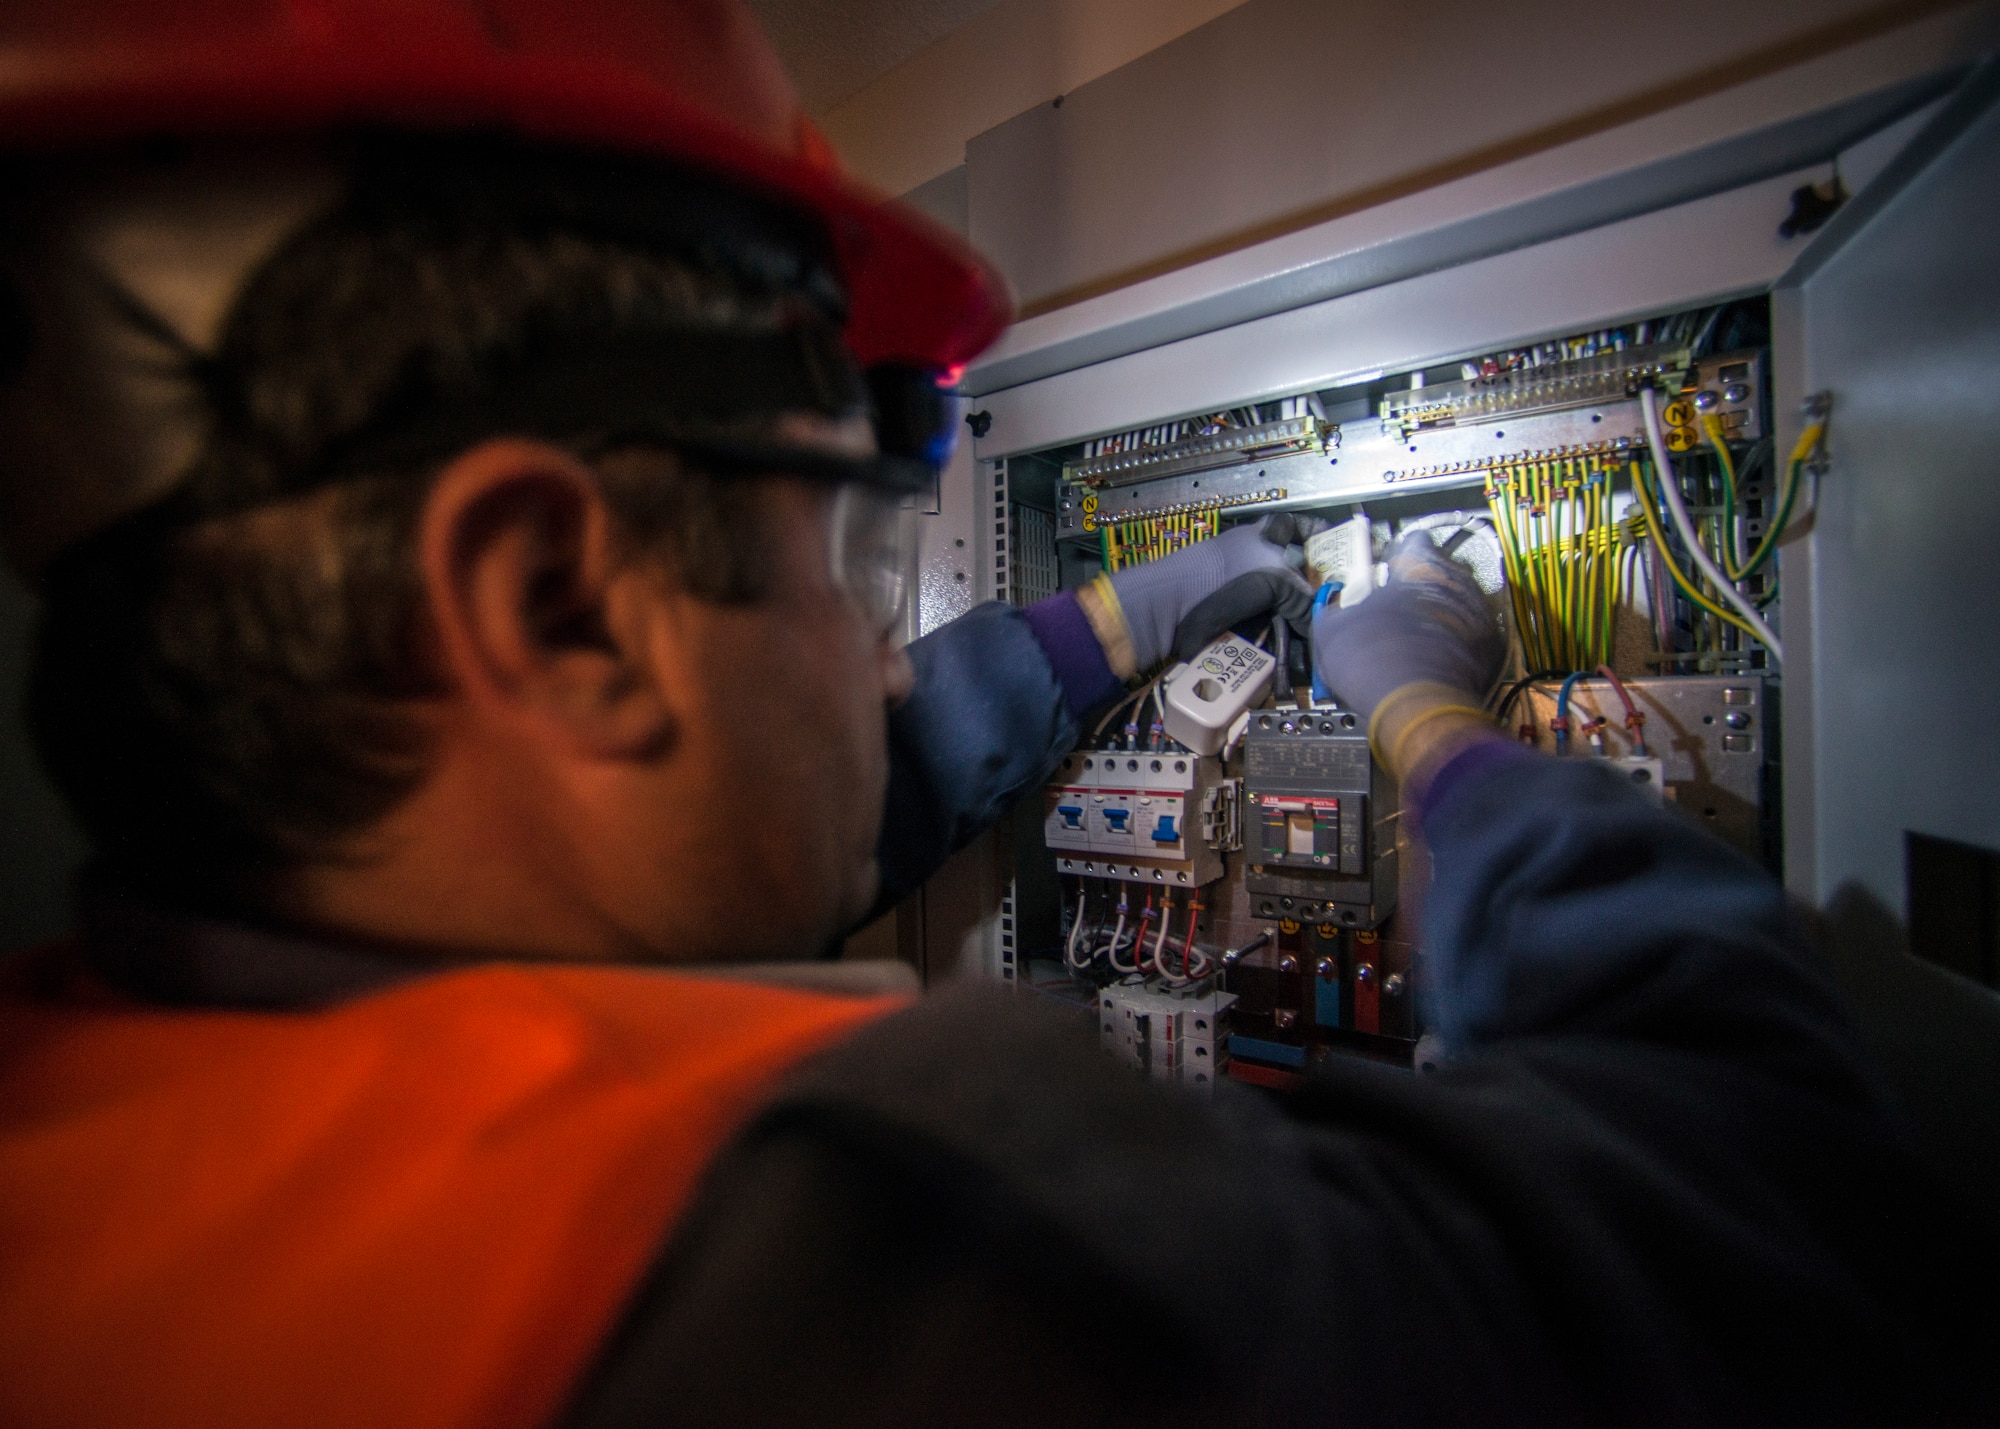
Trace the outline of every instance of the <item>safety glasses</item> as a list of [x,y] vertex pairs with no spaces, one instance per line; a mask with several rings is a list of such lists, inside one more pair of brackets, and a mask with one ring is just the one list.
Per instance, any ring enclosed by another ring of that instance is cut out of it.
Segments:
[[917,525],[912,498],[850,480],[838,486],[833,503],[829,547],[833,582],[851,601],[874,635],[885,640],[893,634],[904,613],[916,553]]

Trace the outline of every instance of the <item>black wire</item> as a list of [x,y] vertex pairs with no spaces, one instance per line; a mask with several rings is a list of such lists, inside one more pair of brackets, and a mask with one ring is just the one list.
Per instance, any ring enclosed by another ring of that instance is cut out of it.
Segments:
[[1533,684],[1545,680],[1559,680],[1574,672],[1563,670],[1540,670],[1524,675],[1510,686],[1494,707],[1494,717],[1503,723],[1508,719],[1510,709],[1524,691]]
[[1736,472],[1739,498],[1741,497],[1743,487],[1771,455],[1773,442],[1771,438],[1766,437],[1752,444]]

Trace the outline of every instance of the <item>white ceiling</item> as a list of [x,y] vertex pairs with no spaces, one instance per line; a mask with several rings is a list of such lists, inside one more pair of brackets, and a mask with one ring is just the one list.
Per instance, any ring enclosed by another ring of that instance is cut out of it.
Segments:
[[797,84],[808,111],[820,115],[927,46],[993,6],[999,0],[747,0],[762,21]]

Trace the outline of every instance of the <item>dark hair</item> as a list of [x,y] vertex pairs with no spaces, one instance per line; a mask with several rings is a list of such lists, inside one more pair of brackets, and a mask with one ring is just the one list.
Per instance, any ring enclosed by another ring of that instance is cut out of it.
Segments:
[[[211,431],[182,488],[165,502],[84,542],[50,569],[30,697],[30,721],[42,755],[116,878],[200,901],[232,901],[285,869],[324,859],[403,800],[427,772],[430,750],[409,702],[439,693],[412,549],[417,516],[448,451],[351,458],[355,436],[415,421],[551,338],[570,343],[690,325],[767,328],[793,320],[802,306],[837,321],[841,296],[821,240],[805,221],[704,180],[619,158],[549,153],[498,139],[367,144],[350,200],[294,237],[254,273],[194,376],[211,409]],[[623,533],[697,597],[730,603],[758,598],[766,571],[756,482],[715,475],[661,447],[635,447],[587,424],[562,440],[593,465]]]

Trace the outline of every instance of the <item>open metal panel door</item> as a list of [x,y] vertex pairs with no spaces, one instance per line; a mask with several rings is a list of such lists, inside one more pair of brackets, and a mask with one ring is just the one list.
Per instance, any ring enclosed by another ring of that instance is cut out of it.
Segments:
[[[2000,270],[1993,259],[2000,228],[2000,65],[1987,61],[1881,176],[1829,224],[1773,297],[1781,453],[1798,433],[1797,400],[1808,391],[1831,395],[1826,466],[1808,534],[1784,549],[1787,874],[1793,889],[1827,908],[1831,963],[1863,1038],[1940,1174],[2000,1230],[2000,994],[1944,968],[1977,972],[1974,943],[1994,944],[2000,877],[1979,849],[2000,851],[2000,399]],[[1976,915],[1944,930],[1905,889],[1912,834],[1948,841],[1972,875],[1943,901],[1971,900]],[[1911,956],[1889,909],[1908,917]]]
[[1824,469],[1807,534],[1784,549],[1786,838],[1788,881],[1797,893],[1822,904],[1843,884],[1856,881],[1890,910],[1904,907],[1906,831],[2000,849],[2000,262],[2000,65],[1981,66],[1884,174],[1832,221],[1775,292],[1780,456],[1799,432],[1798,398],[1811,391],[1832,396]]

